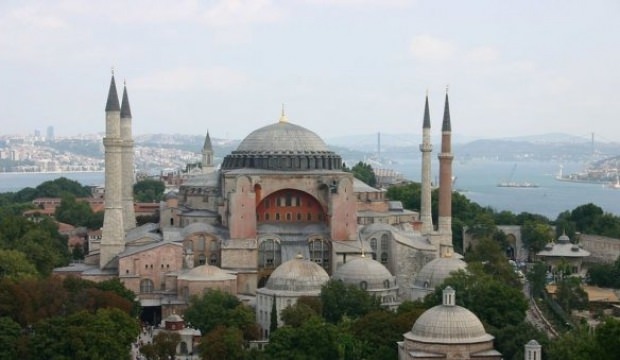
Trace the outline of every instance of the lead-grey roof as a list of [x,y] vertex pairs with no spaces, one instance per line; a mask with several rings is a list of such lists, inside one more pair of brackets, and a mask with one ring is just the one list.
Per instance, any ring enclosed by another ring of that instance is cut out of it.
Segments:
[[538,256],[547,257],[557,257],[580,258],[590,256],[590,252],[579,247],[579,245],[571,243],[569,238],[566,234],[562,234],[558,239],[556,243],[548,243],[543,250],[537,253]]
[[445,279],[451,275],[451,273],[466,269],[467,264],[463,261],[455,257],[441,257],[433,260],[424,265],[416,275],[414,279],[414,287],[433,289],[443,283]]
[[[367,282],[368,290],[383,289],[391,288],[394,283],[394,278],[387,268],[379,262],[368,256],[364,256],[348,261],[342,265],[334,272],[333,277],[335,279],[341,280],[346,284],[358,285],[363,281]],[[385,286],[385,281],[388,280],[388,287]]]
[[283,263],[275,269],[269,278],[265,287],[271,290],[294,292],[320,291],[322,286],[329,280],[329,276],[323,268],[314,262],[301,258],[295,258]]
[[477,316],[467,309],[460,306],[438,305],[424,312],[415,322],[410,332],[406,334],[406,337],[415,341],[427,343],[452,344],[469,344],[489,341],[493,340],[493,336],[487,334],[482,324]]
[[119,100],[116,87],[114,75],[112,75],[105,110],[106,112],[111,111],[120,111],[120,107]]
[[289,153],[291,152],[295,154],[307,152],[330,152],[324,141],[315,133],[303,127],[287,122],[280,121],[280,122],[263,127],[256,130],[249,134],[238,146],[237,151],[242,152],[282,153]]

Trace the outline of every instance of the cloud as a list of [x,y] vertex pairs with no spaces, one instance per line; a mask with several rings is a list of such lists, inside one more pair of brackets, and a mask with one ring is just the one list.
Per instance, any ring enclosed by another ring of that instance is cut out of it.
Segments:
[[449,59],[456,51],[455,47],[452,43],[427,35],[421,35],[413,38],[410,47],[410,51],[413,57],[419,60],[426,61],[443,61]]
[[246,86],[249,82],[247,77],[242,73],[229,68],[223,67],[200,68],[192,67],[181,67],[151,74],[145,77],[139,78],[133,81],[131,86],[140,89],[160,91],[179,91],[205,89],[215,91],[224,91],[236,89]]
[[489,63],[494,62],[499,59],[499,52],[495,48],[483,46],[473,48],[468,51],[465,58],[472,62],[479,63]]

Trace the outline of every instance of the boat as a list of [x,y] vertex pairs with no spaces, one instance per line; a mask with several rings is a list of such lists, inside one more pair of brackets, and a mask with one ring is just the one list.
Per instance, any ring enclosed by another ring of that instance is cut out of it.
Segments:
[[517,164],[515,164],[512,169],[509,177],[507,181],[499,182],[496,187],[517,188],[536,188],[540,187],[537,184],[528,182],[516,182],[512,180],[517,167]]
[[540,186],[537,184],[526,182],[501,182],[497,184],[497,187],[521,188],[537,188]]

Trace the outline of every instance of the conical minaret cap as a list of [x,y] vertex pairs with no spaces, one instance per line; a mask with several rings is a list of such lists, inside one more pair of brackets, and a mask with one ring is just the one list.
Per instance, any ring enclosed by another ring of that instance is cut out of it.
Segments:
[[430,129],[431,126],[430,121],[430,116],[428,99],[428,95],[427,94],[425,101],[424,117],[423,122],[423,129]]
[[120,106],[115,81],[114,74],[112,74],[106,105],[105,110],[106,112],[111,111],[120,111]]
[[130,118],[132,117],[131,110],[128,98],[127,88],[126,85],[124,85],[122,101],[121,108],[120,107],[121,114],[121,118]]
[[443,132],[447,132],[451,131],[451,122],[450,118],[449,103],[448,94],[446,91],[445,103],[443,120],[442,125],[442,130]]

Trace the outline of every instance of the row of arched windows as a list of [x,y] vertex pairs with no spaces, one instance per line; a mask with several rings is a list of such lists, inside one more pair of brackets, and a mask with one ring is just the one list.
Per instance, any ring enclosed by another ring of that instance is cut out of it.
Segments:
[[[280,265],[282,261],[281,246],[279,242],[275,239],[265,239],[259,244],[258,255],[258,268],[274,268]],[[325,240],[317,238],[318,239],[313,239],[308,242],[310,260],[318,264],[327,270],[329,270],[331,250],[329,242]]]
[[314,221],[323,221],[323,214],[319,213],[314,215],[310,212],[303,214],[298,212],[294,214],[289,212],[282,214],[278,212],[274,213],[270,213],[266,212],[261,215],[261,213],[256,213],[256,220],[260,222],[261,221]]

